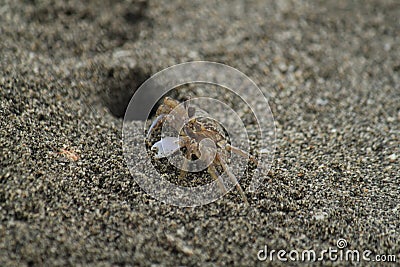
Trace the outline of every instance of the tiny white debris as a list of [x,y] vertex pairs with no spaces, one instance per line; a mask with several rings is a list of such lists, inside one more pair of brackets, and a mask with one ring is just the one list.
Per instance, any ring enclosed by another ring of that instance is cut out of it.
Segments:
[[391,154],[389,157],[388,155],[388,159],[392,162],[393,162],[397,159],[397,155],[395,153]]
[[400,209],[400,204],[399,204],[394,208],[391,210],[395,213],[399,211]]
[[132,54],[133,52],[129,50],[117,50],[113,52],[112,56],[113,60],[112,64],[115,65],[119,65],[122,63],[126,64],[129,68],[133,68],[135,67],[137,63],[135,59],[133,58]]
[[395,120],[395,117],[389,117],[391,116],[387,117],[387,121],[390,122],[395,122],[396,118]]
[[314,219],[319,221],[320,220],[324,220],[327,216],[328,218],[328,213],[324,212],[317,212],[317,213],[313,215]]
[[194,59],[198,58],[199,56],[198,52],[196,51],[189,51],[188,56],[189,58]]
[[131,56],[133,52],[129,50],[117,50],[113,52],[112,57],[116,59],[117,58],[122,58]]
[[177,234],[181,237],[184,237],[185,233],[185,229],[183,225],[181,228],[177,230]]
[[154,157],[157,158],[157,159],[167,157],[180,149],[179,142],[179,138],[175,137],[164,137],[159,141],[154,144],[151,148],[151,150],[155,151],[156,150],[158,154]]
[[324,106],[328,104],[329,102],[329,100],[320,98],[319,97],[316,101],[316,104],[320,106]]
[[165,48],[161,48],[160,50],[160,54],[164,56],[168,54],[168,50]]
[[261,148],[263,149],[260,149],[259,153],[261,154],[265,154],[269,152],[269,149],[265,148]]
[[194,250],[190,247],[188,246],[180,239],[168,234],[166,234],[166,238],[168,242],[169,242],[176,247],[176,249],[182,252],[186,255],[188,256],[192,256],[194,254]]
[[288,68],[286,64],[284,62],[280,62],[278,66],[279,70],[282,72],[286,72]]

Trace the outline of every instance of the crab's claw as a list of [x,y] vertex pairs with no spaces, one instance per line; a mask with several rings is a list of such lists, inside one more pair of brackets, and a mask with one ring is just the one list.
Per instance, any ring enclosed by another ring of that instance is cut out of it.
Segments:
[[179,138],[173,137],[164,137],[159,141],[154,144],[151,148],[152,151],[157,151],[157,155],[154,157],[158,159],[167,157],[171,155],[180,149]]

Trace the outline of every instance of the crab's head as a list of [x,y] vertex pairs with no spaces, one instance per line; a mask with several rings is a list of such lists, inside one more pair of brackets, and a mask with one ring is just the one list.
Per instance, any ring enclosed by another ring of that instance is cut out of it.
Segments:
[[162,103],[157,110],[156,115],[158,116],[162,114],[168,114],[173,110],[179,105],[179,103],[178,101],[173,99],[169,97],[165,97],[163,101],[163,105]]

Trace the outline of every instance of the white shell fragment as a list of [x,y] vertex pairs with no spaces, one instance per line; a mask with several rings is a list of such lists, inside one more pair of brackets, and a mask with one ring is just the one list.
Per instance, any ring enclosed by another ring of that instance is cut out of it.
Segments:
[[154,144],[151,148],[151,150],[156,151],[157,149],[157,155],[154,157],[157,158],[157,159],[167,157],[180,149],[179,142],[179,138],[173,137],[164,137],[159,141]]

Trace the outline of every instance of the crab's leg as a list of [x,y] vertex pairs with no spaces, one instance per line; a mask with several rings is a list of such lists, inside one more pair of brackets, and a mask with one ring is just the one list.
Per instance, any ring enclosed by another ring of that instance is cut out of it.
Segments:
[[252,155],[241,149],[230,145],[231,144],[226,144],[225,148],[229,151],[235,152],[234,153],[244,157],[245,158],[249,157],[248,158],[255,164],[258,165],[258,160]]
[[188,165],[188,161],[186,160],[187,158],[188,160],[192,153],[192,149],[190,145],[190,138],[189,138],[186,136],[180,136],[180,147],[186,147],[187,149],[186,155],[186,159],[184,160],[182,168],[180,171],[179,179],[183,179],[186,175],[188,173],[186,170]]
[[[227,191],[227,190],[223,183],[222,179],[218,176],[217,171],[214,166],[213,164],[210,164],[207,169],[208,172],[214,180],[216,180],[219,186],[221,191],[225,194]],[[199,158],[201,158],[200,152],[198,150],[194,149],[193,148],[193,153]]]
[[163,114],[162,114],[158,116],[152,123],[147,133],[146,138],[148,140],[153,131],[156,127],[157,126],[161,123],[163,123],[163,119],[164,121],[166,116]]
[[221,190],[224,194],[228,191],[227,190],[223,183],[221,178],[217,175],[217,172],[212,163],[208,168],[207,167],[208,172],[214,180],[216,180]]
[[228,166],[218,152],[217,157],[218,159],[221,164],[222,167],[227,174],[230,179],[235,185],[243,200],[247,205],[248,203],[248,201],[246,196],[243,190],[233,173],[230,171]]
[[189,148],[186,154],[186,159],[184,159],[183,164],[183,166],[181,170],[180,171],[179,179],[182,179],[187,175],[188,171],[186,171],[186,170],[188,166],[188,161],[190,156],[191,156],[192,153]]
[[181,179],[182,179],[186,176],[188,172],[186,171],[187,165],[187,160],[184,160],[182,169],[180,170],[180,174],[178,178]]

